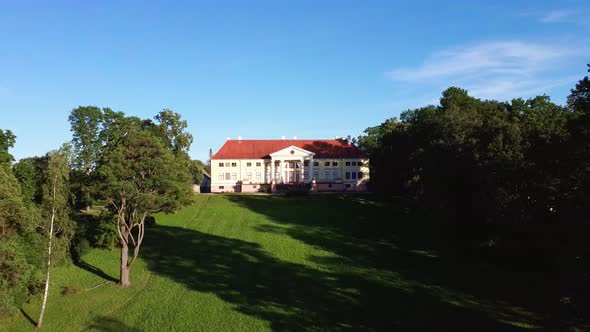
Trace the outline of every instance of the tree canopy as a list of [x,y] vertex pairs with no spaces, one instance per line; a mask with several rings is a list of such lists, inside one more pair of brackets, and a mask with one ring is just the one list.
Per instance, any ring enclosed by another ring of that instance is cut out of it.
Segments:
[[[188,201],[191,183],[184,150],[175,150],[175,145],[170,145],[167,136],[157,136],[164,133],[154,129],[150,122],[134,118],[121,118],[122,123],[114,122],[120,132],[109,139],[103,148],[96,172],[100,196],[105,199],[110,209],[117,217],[117,227],[118,237],[121,244],[121,266],[120,285],[126,287],[130,285],[129,272],[134,261],[138,256],[145,232],[145,220],[153,212],[172,212]],[[128,250],[133,249],[130,260]]]

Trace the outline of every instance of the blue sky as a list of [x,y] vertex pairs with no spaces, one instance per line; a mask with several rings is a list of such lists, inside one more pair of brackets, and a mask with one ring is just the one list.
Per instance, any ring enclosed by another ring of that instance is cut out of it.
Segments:
[[12,153],[17,158],[43,154],[71,139],[67,118],[70,111],[79,105],[98,105],[145,118],[152,117],[163,108],[170,108],[183,115],[195,140],[191,149],[192,158],[207,160],[209,147],[216,151],[228,137],[259,138],[332,138],[336,136],[359,135],[366,127],[376,125],[406,109],[437,103],[441,91],[451,85],[461,86],[477,97],[506,100],[547,93],[556,102],[563,103],[569,91],[586,73],[586,63],[590,62],[590,1],[414,1],[410,4],[382,1],[175,1],[0,1],[0,128],[12,130],[18,137]]

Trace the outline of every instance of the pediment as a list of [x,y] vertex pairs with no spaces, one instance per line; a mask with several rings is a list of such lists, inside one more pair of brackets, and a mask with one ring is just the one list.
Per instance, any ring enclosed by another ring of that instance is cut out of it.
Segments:
[[271,157],[285,157],[289,156],[298,157],[312,157],[316,154],[312,152],[292,145],[286,148],[277,151],[270,154]]

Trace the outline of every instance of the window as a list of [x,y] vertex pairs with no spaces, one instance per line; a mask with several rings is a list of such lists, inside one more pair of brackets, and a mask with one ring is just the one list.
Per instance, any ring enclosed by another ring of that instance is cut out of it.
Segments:
[[332,162],[332,166],[335,167],[339,166],[338,165],[338,162]]
[[259,181],[261,180],[261,172],[256,172],[256,180]]
[[309,180],[309,172],[305,171],[303,174],[304,178],[304,180]]
[[358,172],[358,178],[359,180],[363,178],[364,175],[363,172]]
[[224,189],[224,186],[219,186],[219,189]]
[[280,167],[280,162],[279,161],[275,161],[275,167]]
[[332,172],[332,179],[334,179],[334,180],[339,178],[339,171],[335,171],[337,170],[333,171]]
[[330,166],[330,162],[325,162],[325,166],[328,167]]
[[357,162],[355,161],[353,161],[352,164],[352,166],[357,166]]
[[325,171],[325,178],[326,180],[330,180],[330,178],[331,172],[329,171]]
[[252,178],[252,172],[246,172],[246,180],[251,180]]
[[351,186],[351,184],[346,184],[346,188],[350,188]]
[[220,173],[219,176],[219,180],[225,180],[224,173]]
[[314,171],[313,176],[314,179],[319,179],[319,171]]
[[236,174],[235,172],[231,174],[231,180],[237,180],[237,172]]
[[357,173],[356,172],[352,172],[351,176],[352,174],[352,179],[356,179],[357,177]]
[[252,165],[252,163],[251,162],[247,162],[246,165],[246,167],[251,167]]
[[308,167],[309,165],[309,161],[304,161],[304,167]]
[[348,180],[351,178],[351,172],[345,172],[345,179]]
[[261,162],[256,162],[256,167],[261,167]]
[[225,165],[225,167],[230,167],[230,163],[228,162],[226,162]]
[[313,163],[314,167],[319,167],[319,162],[315,162]]
[[224,167],[224,163],[219,163],[219,167]]
[[225,173],[225,179],[228,180],[230,179],[230,173]]
[[350,166],[351,164],[351,162],[345,162],[345,166]]

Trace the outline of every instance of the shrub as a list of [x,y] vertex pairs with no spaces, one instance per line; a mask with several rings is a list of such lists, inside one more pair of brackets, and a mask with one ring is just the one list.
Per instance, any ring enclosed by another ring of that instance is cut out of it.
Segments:
[[151,216],[147,216],[145,220],[145,224],[148,225],[154,225],[156,224],[156,220],[155,217],[154,217],[150,215]]
[[77,287],[77,286],[73,284],[69,284],[68,286],[64,287],[63,291],[62,289],[62,294],[65,295],[70,295],[77,294],[81,293],[81,289]]
[[0,292],[0,318],[5,318],[10,317],[15,315],[18,311],[17,307],[15,305],[15,301],[13,297],[7,292]]
[[106,212],[101,214],[99,223],[94,232],[93,238],[95,247],[100,247],[110,249],[114,248],[118,240],[118,236],[116,223],[115,218],[117,218],[110,213]]
[[72,256],[75,262],[79,262],[80,261],[82,256],[89,252],[92,248],[89,241],[85,238],[81,238],[73,245],[72,250]]
[[307,196],[310,192],[310,190],[306,188],[298,188],[294,189],[290,189],[285,192],[285,195],[288,197],[296,197]]

